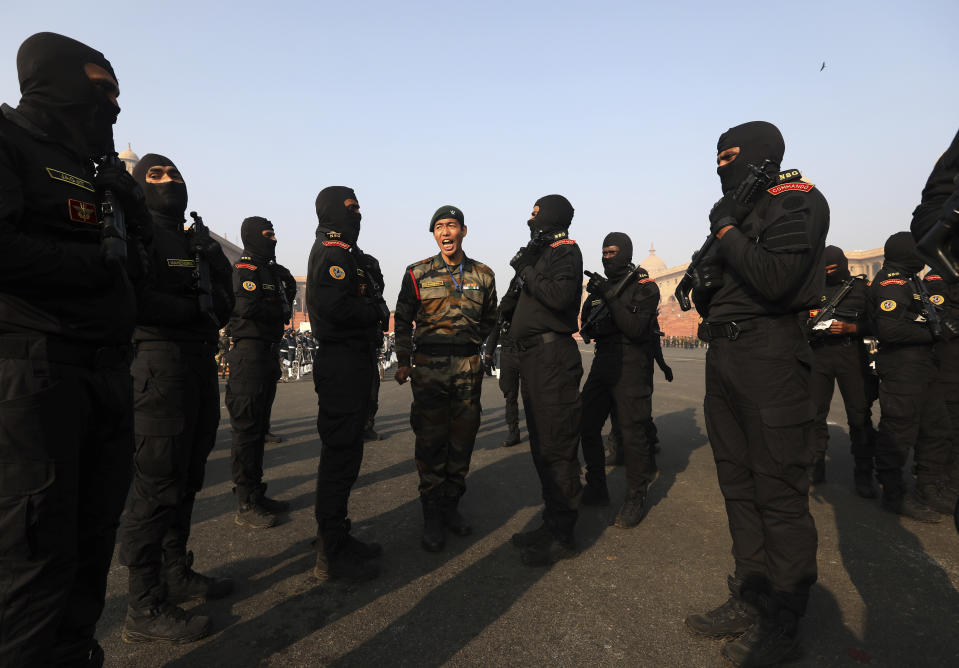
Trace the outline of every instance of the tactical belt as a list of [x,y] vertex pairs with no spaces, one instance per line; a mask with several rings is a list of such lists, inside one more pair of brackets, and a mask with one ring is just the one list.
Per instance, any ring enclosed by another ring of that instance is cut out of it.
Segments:
[[810,343],[813,348],[820,347],[826,345],[841,345],[845,346],[852,345],[861,341],[861,337],[857,335],[844,334],[846,335],[825,335],[814,338]]
[[544,333],[516,340],[517,349],[522,352],[530,349],[538,345],[570,338],[571,334],[560,334],[553,331]]
[[415,348],[415,353],[436,357],[471,357],[479,354],[480,350],[480,345],[471,343],[447,344],[418,344]]
[[758,319],[750,319],[739,322],[714,323],[704,322],[699,325],[698,337],[707,342],[721,338],[725,338],[733,341],[737,339],[742,332],[757,328],[759,325]]
[[142,351],[169,351],[175,349],[179,350],[182,354],[192,356],[209,356],[217,353],[217,345],[212,343],[200,341],[164,340],[151,340],[147,341],[139,341],[135,343],[137,352]]
[[69,341],[52,337],[30,337],[15,335],[0,336],[0,358],[11,359],[37,359],[62,364],[93,368],[129,365],[132,358],[132,347],[128,345],[107,346]]

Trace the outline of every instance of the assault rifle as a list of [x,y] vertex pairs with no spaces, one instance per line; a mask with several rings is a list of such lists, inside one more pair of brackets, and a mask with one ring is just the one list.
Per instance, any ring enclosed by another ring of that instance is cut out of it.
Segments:
[[209,262],[205,255],[203,239],[210,239],[209,231],[196,211],[191,211],[190,215],[194,222],[191,228],[192,233],[194,260],[195,266],[193,272],[193,277],[196,284],[200,312],[206,314],[218,330],[221,325],[215,313],[212,296],[213,291],[210,272]]
[[821,323],[834,319],[838,314],[837,310],[838,306],[849,293],[852,289],[854,282],[857,278],[866,278],[861,275],[859,276],[852,276],[842,282],[842,286],[836,293],[818,313],[814,318],[809,318],[806,324],[807,334],[815,336],[822,333]]
[[[600,307],[592,311],[587,319],[582,325],[580,330],[580,334],[585,343],[589,343],[591,339],[586,333],[590,327],[591,327],[609,314],[609,306],[607,301]],[[642,267],[630,264],[628,273],[615,287],[610,299],[618,298],[634,280],[637,273]],[[604,278],[599,274],[584,269],[584,274],[591,279],[595,278],[600,279]]]
[[917,243],[917,251],[924,261],[948,282],[953,283],[959,283],[959,188],[957,188],[945,203],[942,210],[942,214],[935,224]]
[[921,314],[925,319],[933,336],[936,340],[940,340],[943,336],[942,323],[936,305],[930,301],[927,287],[923,280],[919,279],[917,275],[910,278],[920,297],[922,308]]
[[[772,181],[766,170],[773,164],[771,160],[767,159],[758,167],[752,164],[748,165],[750,172],[739,185],[734,192],[733,197],[735,201],[744,206],[750,204],[759,191],[767,188]],[[689,296],[693,286],[693,277],[696,269],[710,251],[716,239],[715,235],[710,234],[699,251],[694,255],[684,275],[674,291],[674,295],[682,311],[689,311],[692,307]]]
[[[101,230],[100,255],[106,263],[126,266],[127,254],[127,230],[125,214],[119,200],[114,192],[109,189],[105,189],[102,194],[102,200],[99,205],[99,214]],[[115,152],[102,157],[97,168],[111,167],[125,169],[125,165],[118,157]]]

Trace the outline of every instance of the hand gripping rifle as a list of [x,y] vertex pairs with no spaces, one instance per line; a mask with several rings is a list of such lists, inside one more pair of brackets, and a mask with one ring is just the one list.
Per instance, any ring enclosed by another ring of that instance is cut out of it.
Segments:
[[935,224],[917,243],[917,252],[930,267],[948,282],[953,283],[959,283],[959,218],[959,188],[957,188],[944,204],[942,214]]
[[925,319],[935,340],[941,340],[943,336],[942,322],[938,311],[936,305],[931,302],[929,298],[928,288],[923,280],[914,275],[911,279],[916,290],[917,294],[919,294],[922,306],[922,315]]
[[[734,200],[742,205],[749,205],[759,191],[768,187],[772,180],[766,170],[773,164],[771,160],[767,159],[758,167],[752,164],[748,165],[750,173],[739,185],[734,192],[733,196]],[[686,271],[676,288],[674,295],[682,311],[689,311],[692,307],[689,296],[693,286],[693,276],[698,266],[705,258],[711,249],[716,239],[715,234],[710,234],[697,254],[695,254]]]
[[[604,298],[604,304],[600,307],[592,311],[587,319],[582,325],[580,330],[580,334],[585,343],[589,343],[591,338],[586,333],[590,327],[605,317],[609,312],[609,307],[608,300]],[[641,267],[630,264],[628,273],[615,287],[609,299],[614,299],[619,297],[634,280],[637,273]],[[590,278],[603,279],[601,275],[584,269],[584,274]]]
[[866,278],[863,276],[851,276],[842,282],[842,286],[833,296],[819,311],[815,317],[807,319],[806,325],[807,333],[811,335],[817,335],[821,333],[819,324],[834,319],[837,315],[837,309],[839,305],[852,289],[854,282],[857,278]]
[[193,271],[193,275],[198,295],[199,310],[208,317],[218,330],[221,325],[215,314],[212,296],[213,291],[210,273],[209,263],[206,257],[203,240],[210,239],[209,231],[196,211],[191,211],[190,215],[194,222],[191,227],[192,233],[192,248],[195,266]]
[[[127,230],[125,214],[118,198],[112,190],[106,188],[102,194],[102,199],[99,205],[100,228],[101,232],[100,249],[101,258],[107,263],[125,266],[127,258]],[[118,157],[116,153],[104,155],[99,162],[98,168],[111,167],[125,169],[125,165]]]

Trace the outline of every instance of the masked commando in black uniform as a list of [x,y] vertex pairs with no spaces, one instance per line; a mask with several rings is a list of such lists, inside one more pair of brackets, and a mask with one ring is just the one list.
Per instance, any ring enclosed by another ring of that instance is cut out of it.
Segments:
[[959,321],[959,284],[948,283],[938,274],[930,272],[924,278],[931,303],[941,310],[944,334],[934,347],[939,366],[939,372],[937,378],[938,394],[944,398],[950,424],[950,445],[948,457],[947,474],[941,478],[940,496],[955,509],[957,496],[959,496],[959,337],[951,336],[951,330]]
[[523,282],[509,332],[519,351],[523,401],[533,460],[541,482],[544,501],[543,525],[533,531],[513,535],[512,544],[523,549],[522,562],[531,566],[547,565],[576,555],[574,531],[581,494],[578,448],[580,425],[579,383],[582,376],[581,355],[571,335],[577,328],[577,318],[582,290],[582,253],[568,234],[574,211],[568,200],[560,195],[549,195],[536,201],[530,220],[531,242],[514,257],[511,264]]
[[835,386],[837,381],[844,404],[855,465],[854,472],[855,487],[858,494],[865,498],[875,498],[877,494],[873,482],[873,466],[874,448],[870,438],[871,420],[868,414],[865,381],[866,354],[861,337],[868,332],[867,301],[867,284],[864,276],[850,276],[848,261],[842,250],[835,246],[827,246],[825,250],[826,273],[825,278],[826,286],[818,307],[799,317],[811,327],[821,309],[829,305],[839,293],[849,289],[837,304],[830,327],[809,331],[809,341],[815,356],[810,387],[816,411],[816,442],[811,483],[817,484],[825,481],[825,457],[828,444],[828,427],[827,420]]
[[350,535],[350,522],[347,516],[349,494],[362,464],[364,427],[368,418],[373,374],[383,330],[388,327],[390,312],[382,298],[369,295],[369,282],[355,246],[360,230],[361,215],[355,193],[348,187],[332,186],[321,191],[315,200],[318,222],[317,237],[310,254],[307,279],[307,302],[312,330],[317,341],[313,378],[318,400],[317,428],[322,444],[318,469],[315,513],[317,521],[317,561],[313,574],[320,580],[339,578],[358,581],[376,578],[379,569],[371,560],[381,554],[382,548],[378,543],[364,543]]
[[[711,230],[717,237],[714,261],[700,265],[699,287],[722,272],[712,294],[694,287],[693,298],[703,316],[699,336],[710,343],[706,361],[705,421],[727,510],[735,561],[735,578],[729,578],[733,596],[716,610],[688,617],[685,624],[694,632],[710,636],[743,636],[723,646],[722,654],[736,665],[772,665],[795,653],[798,621],[805,611],[810,588],[817,578],[817,533],[808,505],[809,476],[814,411],[808,385],[813,358],[798,316],[819,304],[825,272],[824,251],[829,218],[827,201],[813,185],[802,181],[797,169],[777,173],[785,146],[778,128],[766,122],[752,122],[732,128],[720,137],[717,147],[718,170],[724,195],[710,213]],[[733,195],[750,174],[749,164],[759,167],[767,159],[773,163],[768,172],[775,184],[758,194],[749,206],[742,206]]]
[[[955,503],[945,488],[951,445],[951,429],[944,399],[937,384],[939,364],[934,351],[935,339],[954,334],[944,327],[942,334],[936,334],[928,309],[936,308],[934,304],[925,305],[921,299],[926,287],[917,275],[925,265],[916,252],[914,239],[908,231],[891,235],[885,244],[883,266],[870,285],[869,306],[879,344],[877,367],[880,378],[879,397],[881,413],[876,453],[876,468],[882,490],[882,508],[923,522],[939,522],[942,518],[939,512],[951,513]],[[906,493],[902,471],[911,448],[915,448],[916,488],[911,494]]]
[[[138,265],[143,243],[149,243],[149,217],[140,188],[118,160],[95,171],[93,159],[113,153],[112,126],[118,115],[118,85],[110,64],[102,54],[74,40],[48,32],[29,37],[19,48],[17,63],[22,98],[16,110],[3,104],[0,120],[0,488],[0,666],[102,665],[103,653],[93,636],[102,610],[117,523],[128,490],[133,450],[133,412],[129,363],[136,305],[132,277],[142,276]],[[105,255],[97,208],[108,188],[126,213],[128,263],[117,255]]]
[[241,227],[241,237],[244,244],[243,254],[234,266],[233,283],[235,305],[228,327],[235,345],[228,355],[230,370],[225,402],[230,414],[233,437],[232,455],[233,477],[238,505],[235,524],[252,528],[267,528],[276,525],[275,515],[288,509],[288,502],[271,499],[265,495],[266,485],[262,482],[263,474],[264,441],[270,427],[270,414],[280,374],[278,352],[284,329],[292,314],[291,305],[296,293],[296,283],[288,270],[275,262],[276,241],[272,223],[264,218],[254,216],[244,220]]
[[[233,309],[232,266],[205,227],[183,231],[188,189],[171,159],[151,153],[140,159],[133,176],[144,190],[154,225],[150,275],[138,291],[137,327],[134,333],[136,352],[133,365],[136,447],[134,480],[121,531],[120,561],[129,567],[129,608],[122,635],[126,642],[172,641],[183,642],[200,639],[210,631],[209,617],[195,616],[175,606],[180,601],[223,597],[232,591],[232,582],[205,577],[192,571],[192,553],[186,551],[195,496],[202,486],[206,461],[214,445],[220,416],[218,382],[215,359],[218,331]],[[211,284],[199,286],[198,255]],[[200,289],[212,298],[201,307]]]
[[603,265],[608,281],[592,277],[587,287],[588,294],[582,308],[581,322],[586,323],[597,309],[605,309],[605,315],[594,321],[582,334],[596,342],[593,362],[582,392],[582,415],[581,436],[587,483],[582,497],[583,504],[604,505],[609,503],[605,471],[605,460],[601,432],[611,408],[615,404],[627,472],[627,488],[625,500],[614,524],[621,528],[634,527],[642,520],[647,488],[654,476],[646,426],[652,412],[652,349],[658,341],[655,328],[660,293],[655,283],[641,267],[631,278],[630,285],[615,297],[616,290],[632,269],[632,242],[626,234],[615,232],[607,235],[603,242]]

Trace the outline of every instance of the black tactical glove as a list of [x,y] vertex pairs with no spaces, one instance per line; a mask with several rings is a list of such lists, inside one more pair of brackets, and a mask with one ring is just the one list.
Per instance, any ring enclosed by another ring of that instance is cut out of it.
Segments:
[[382,331],[386,332],[389,331],[389,325],[391,312],[385,301],[381,298],[376,303],[380,313],[379,321],[381,326]]
[[728,193],[715,203],[709,215],[711,233],[715,234],[722,228],[730,225],[737,226],[743,221],[753,208],[751,205],[743,205],[736,200],[732,193]]
[[662,370],[667,382],[673,382],[674,376],[672,369],[669,365],[664,364],[662,367]]
[[608,286],[609,281],[595,273],[589,280],[586,287],[587,292],[597,294],[603,294],[604,287]]
[[98,168],[94,181],[95,188],[100,192],[110,189],[118,199],[124,210],[128,231],[140,237],[148,245],[152,239],[151,217],[147,208],[145,195],[141,187],[127,170],[124,163],[118,159],[104,161]]
[[199,252],[203,257],[208,257],[220,250],[219,244],[210,236],[209,229],[205,225],[201,227],[195,225],[187,232],[188,243],[191,249],[194,253]]
[[384,279],[378,260],[373,256],[359,251],[360,256],[357,261],[359,266],[367,272],[368,276],[379,289],[383,289]]
[[[712,293],[719,289],[723,284],[722,272],[724,264],[721,257],[714,255],[709,255],[698,263],[692,275],[693,290],[702,293]],[[693,262],[697,261],[696,260],[698,253],[693,255]]]
[[542,234],[533,239],[525,246],[520,249],[511,260],[510,264],[517,273],[522,273],[522,271],[536,262],[541,254],[547,240]]

